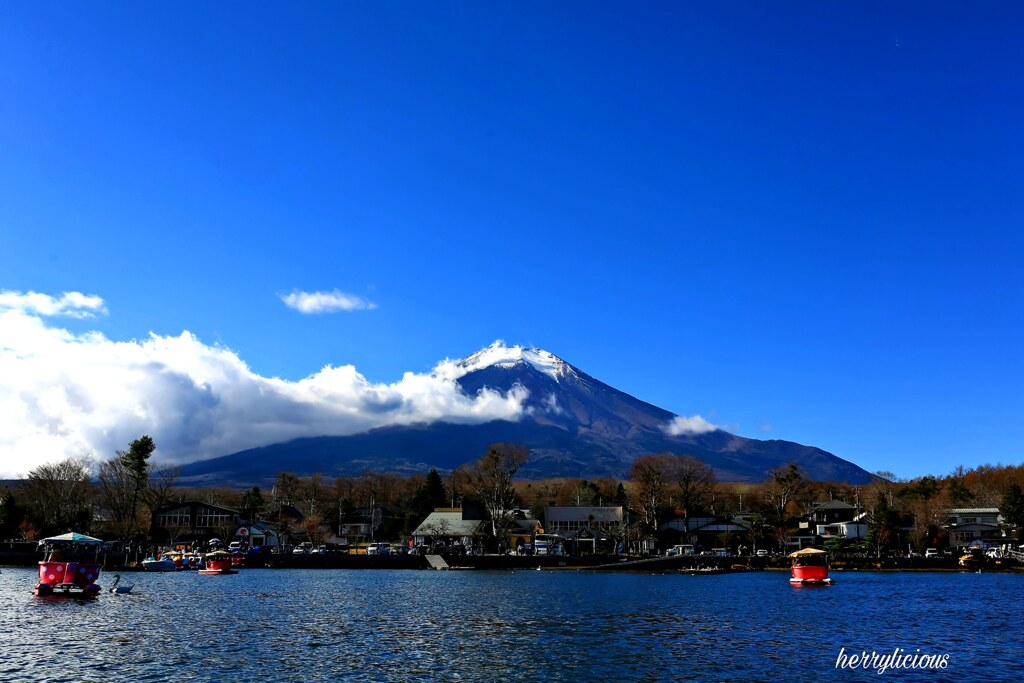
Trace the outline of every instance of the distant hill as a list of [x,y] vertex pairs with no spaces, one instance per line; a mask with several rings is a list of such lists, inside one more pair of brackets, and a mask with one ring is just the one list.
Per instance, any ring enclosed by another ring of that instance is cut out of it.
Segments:
[[180,482],[195,485],[266,486],[283,470],[305,475],[318,472],[330,477],[359,474],[366,470],[406,473],[424,472],[434,467],[443,473],[481,456],[492,442],[526,443],[531,459],[520,471],[522,478],[626,476],[635,459],[644,454],[666,452],[691,455],[711,465],[720,481],[759,482],[766,479],[770,470],[795,461],[811,479],[866,483],[872,478],[866,470],[823,450],[787,441],[747,439],[707,425],[706,430],[672,435],[666,430],[677,416],[608,386],[553,355],[537,349],[507,348],[497,354],[492,346],[457,363],[463,374],[457,381],[465,393],[472,396],[485,387],[506,393],[518,384],[528,391],[525,416],[520,421],[495,421],[473,425],[443,423],[381,428],[357,435],[304,438],[248,450],[184,466]]

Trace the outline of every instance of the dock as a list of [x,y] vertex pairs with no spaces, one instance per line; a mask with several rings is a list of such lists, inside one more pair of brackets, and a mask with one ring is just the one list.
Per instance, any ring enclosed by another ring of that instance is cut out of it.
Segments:
[[437,570],[445,570],[449,569],[449,565],[441,555],[429,554],[424,556],[430,568]]

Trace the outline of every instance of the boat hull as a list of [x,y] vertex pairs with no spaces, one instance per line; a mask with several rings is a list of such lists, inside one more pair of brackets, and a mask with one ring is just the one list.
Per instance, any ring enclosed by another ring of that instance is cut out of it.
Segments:
[[832,585],[835,581],[832,579],[827,577],[823,579],[799,579],[794,577],[789,580],[792,585]]
[[100,569],[97,564],[89,563],[54,561],[43,561],[38,564],[38,574],[39,580],[34,588],[34,595],[39,596],[82,597],[95,597],[102,589],[95,583],[99,576]]
[[93,584],[82,586],[75,584],[46,584],[40,583],[35,586],[34,593],[37,596],[73,597],[95,597],[99,594],[101,589],[98,585]]
[[796,585],[830,585],[834,582],[828,575],[828,569],[827,565],[819,564],[805,565],[794,565],[792,568],[792,576],[789,583]]
[[142,562],[141,564],[144,571],[155,571],[172,572],[177,570],[177,567],[173,561],[167,561],[161,560],[151,561],[147,560]]

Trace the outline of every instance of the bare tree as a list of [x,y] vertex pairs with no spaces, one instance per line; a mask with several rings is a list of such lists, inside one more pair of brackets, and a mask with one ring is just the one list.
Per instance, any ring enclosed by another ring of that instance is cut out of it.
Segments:
[[679,501],[683,511],[684,519],[684,532],[689,535],[689,517],[692,512],[706,507],[712,501],[716,479],[712,468],[705,463],[691,456],[675,456],[671,464],[670,474],[678,488]]
[[63,531],[70,531],[75,527],[81,528],[90,524],[90,511],[93,505],[94,491],[91,481],[92,473],[92,464],[89,459],[80,457],[66,459],[56,463],[42,465],[30,471],[23,485],[27,500],[45,526]]
[[777,522],[784,524],[787,517],[787,508],[789,504],[803,489],[807,483],[805,478],[795,463],[791,463],[786,467],[777,468],[771,471],[772,478],[767,484],[764,491],[764,498],[772,507],[776,514]]
[[438,519],[424,526],[423,530],[431,539],[431,551],[436,546],[439,540],[451,535],[451,524],[449,520],[445,519]]
[[632,498],[643,517],[644,524],[656,532],[658,525],[658,516],[661,509],[666,503],[669,485],[671,481],[674,456],[664,453],[657,455],[646,455],[639,458],[635,461],[631,469],[630,476],[634,486],[634,494]]
[[302,512],[307,516],[318,516],[326,501],[327,494],[322,475],[317,472],[305,480],[301,482],[297,495],[303,504]]
[[788,506],[807,485],[807,481],[795,463],[791,463],[786,467],[777,468],[771,471],[772,479],[764,486],[763,498],[771,507],[774,513],[774,527],[777,538],[783,551],[788,547],[792,534],[790,519],[788,515]]
[[166,505],[171,501],[174,486],[181,473],[180,467],[174,466],[158,468],[151,473],[149,487],[144,500],[151,509],[157,509]]
[[323,544],[330,530],[323,526],[321,518],[317,515],[311,515],[302,521],[303,530],[306,534],[312,544],[316,546]]
[[515,490],[511,481],[518,470],[528,459],[528,450],[525,445],[498,443],[490,445],[486,454],[475,462],[460,467],[453,476],[457,482],[468,489],[474,496],[480,500],[491,520],[493,535],[500,540],[505,530],[511,525],[511,517],[515,502]]
[[277,477],[272,492],[274,506],[279,510],[283,506],[293,506],[296,500],[299,487],[299,479],[295,474],[288,472],[280,472]]
[[128,451],[118,451],[116,457],[100,464],[98,478],[101,497],[104,505],[110,513],[112,530],[121,538],[131,538],[139,534],[146,525],[143,520],[149,517],[148,510],[145,515],[140,515],[140,504],[144,505],[150,493],[150,476],[151,470],[148,461],[156,447],[152,437],[143,436],[131,442]]
[[98,480],[101,503],[109,515],[109,528],[117,538],[126,539],[131,538],[139,528],[138,522],[132,510],[133,475],[119,457],[100,463],[98,474]]

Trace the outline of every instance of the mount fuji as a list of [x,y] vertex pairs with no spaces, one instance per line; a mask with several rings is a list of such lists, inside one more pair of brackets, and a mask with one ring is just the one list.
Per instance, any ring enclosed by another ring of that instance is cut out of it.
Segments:
[[493,420],[472,425],[440,421],[427,424],[382,427],[354,435],[299,438],[183,466],[180,482],[195,485],[267,485],[283,470],[302,475],[318,473],[328,476],[357,475],[367,470],[411,474],[435,468],[444,473],[481,456],[489,444],[500,442],[522,443],[530,448],[530,458],[518,475],[531,480],[552,477],[627,477],[633,462],[643,454],[667,452],[690,455],[712,466],[719,481],[762,482],[772,469],[794,462],[813,480],[867,483],[872,477],[866,470],[823,450],[783,440],[756,440],[734,435],[698,418],[681,417],[606,385],[549,352],[497,343],[448,366],[450,377],[468,397],[486,390],[521,399],[519,420]]

